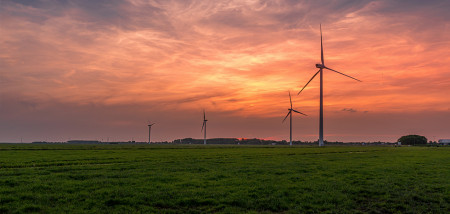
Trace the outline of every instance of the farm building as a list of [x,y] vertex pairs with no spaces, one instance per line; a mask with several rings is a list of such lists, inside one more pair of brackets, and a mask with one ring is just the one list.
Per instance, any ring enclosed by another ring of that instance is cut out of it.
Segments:
[[438,140],[438,143],[444,145],[450,145],[450,139],[442,139]]

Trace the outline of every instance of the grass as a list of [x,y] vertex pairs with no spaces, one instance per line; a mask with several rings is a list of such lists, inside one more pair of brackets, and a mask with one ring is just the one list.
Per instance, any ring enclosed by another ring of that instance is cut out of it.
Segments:
[[172,213],[271,213],[275,212],[290,213],[450,213],[450,147],[445,147],[319,147],[247,146],[211,146],[125,145],[34,145],[0,144],[0,213]]

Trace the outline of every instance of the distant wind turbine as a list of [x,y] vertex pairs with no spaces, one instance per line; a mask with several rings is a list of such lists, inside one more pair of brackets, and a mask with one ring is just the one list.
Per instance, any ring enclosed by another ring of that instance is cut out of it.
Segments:
[[204,118],[201,132],[205,133],[204,134],[204,145],[206,145],[206,124],[208,120],[206,120],[206,117],[205,110],[203,110],[204,116]]
[[325,66],[324,61],[323,46],[321,24],[320,26],[321,46],[321,64],[316,64],[316,68],[319,68],[319,71],[314,74],[313,76],[300,91],[298,94],[299,95],[305,88],[314,78],[316,75],[320,73],[320,107],[319,136],[319,146],[324,146],[323,137],[323,69],[325,69],[333,71],[337,73],[345,76],[360,82],[362,82],[362,81],[345,74],[342,73],[332,69]]
[[290,109],[288,109],[289,112],[288,113],[285,118],[284,118],[282,122],[284,122],[289,115],[290,117],[290,146],[292,146],[292,111],[303,115],[307,116],[307,115],[298,111],[294,109],[293,108],[291,96],[290,92],[289,90],[290,105]]
[[153,124],[148,124],[149,130],[148,142],[150,145],[151,141],[151,137],[150,139],[151,135],[151,127],[156,123],[151,123]]

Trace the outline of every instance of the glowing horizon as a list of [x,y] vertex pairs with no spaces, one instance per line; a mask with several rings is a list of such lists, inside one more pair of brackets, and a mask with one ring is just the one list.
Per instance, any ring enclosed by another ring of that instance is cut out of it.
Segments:
[[[55,141],[73,139],[112,139],[145,141],[147,136],[147,120],[158,122],[152,130],[152,140],[162,141],[188,137],[201,138],[202,109],[206,109],[208,116],[208,138],[221,137],[280,139],[289,139],[289,125],[281,123],[289,104],[288,91],[295,95],[317,70],[314,65],[320,61],[319,23],[322,23],[325,60],[327,66],[359,79],[361,83],[331,72],[324,72],[324,91],[325,141],[393,141],[405,134],[421,134],[432,140],[450,137],[447,125],[450,115],[450,60],[449,3],[444,1],[361,1],[354,3],[334,1],[322,2],[256,1],[143,1],[139,0],[119,1],[24,1],[2,1],[0,11],[0,118],[0,142],[10,142],[42,140]],[[315,78],[300,96],[293,96],[294,108],[309,115],[307,118],[294,116],[294,139],[313,141],[318,137],[319,83]]]

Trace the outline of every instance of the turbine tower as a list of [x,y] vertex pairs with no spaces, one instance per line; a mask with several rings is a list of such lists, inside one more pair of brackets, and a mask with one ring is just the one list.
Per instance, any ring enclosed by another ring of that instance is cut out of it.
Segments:
[[148,124],[149,129],[148,142],[150,145],[151,141],[151,137],[150,139],[151,135],[151,128],[155,123],[151,124]]
[[319,130],[319,146],[324,146],[323,135],[323,70],[325,69],[330,70],[337,73],[345,76],[360,82],[362,82],[362,81],[332,69],[325,66],[324,61],[323,46],[321,24],[320,26],[321,47],[321,64],[316,64],[316,68],[319,68],[319,72],[318,70],[313,76],[300,91],[298,94],[299,95],[305,88],[314,78],[318,74],[320,73],[320,111]]
[[206,124],[208,120],[206,120],[205,110],[203,110],[204,116],[204,118],[201,132],[205,133],[204,134],[204,145],[206,145]]
[[307,115],[298,111],[294,109],[293,109],[291,97],[290,91],[289,90],[290,105],[290,109],[288,109],[289,112],[288,113],[285,118],[284,118],[282,122],[284,122],[289,115],[290,117],[290,146],[292,146],[292,111],[297,113],[300,114],[307,116]]

